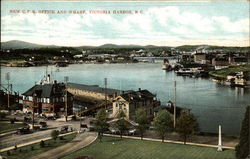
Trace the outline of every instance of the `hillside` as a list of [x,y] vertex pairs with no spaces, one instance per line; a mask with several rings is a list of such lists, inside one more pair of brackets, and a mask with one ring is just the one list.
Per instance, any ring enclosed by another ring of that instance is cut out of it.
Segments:
[[[148,45],[144,46],[140,45],[132,45],[134,44],[127,45],[107,44],[103,44],[105,45],[95,46],[84,46],[84,45],[76,47],[72,47],[68,46],[71,48],[82,49],[134,49],[132,48],[139,49],[167,49],[174,48],[181,51],[191,51],[203,49],[212,50],[216,49],[220,50],[231,51],[237,51],[235,50],[244,51],[249,51],[250,49],[250,47],[231,47],[221,46],[201,45],[184,45],[175,47],[167,46],[162,46]],[[33,43],[26,42],[17,40],[10,40],[12,41],[2,42],[1,43],[1,49],[29,49],[48,48],[54,48],[65,47],[65,46],[45,45],[41,45]]]
[[33,43],[26,42],[17,40],[11,40],[13,41],[1,42],[1,49],[28,49],[43,48],[54,48],[58,46],[53,45],[41,45]]

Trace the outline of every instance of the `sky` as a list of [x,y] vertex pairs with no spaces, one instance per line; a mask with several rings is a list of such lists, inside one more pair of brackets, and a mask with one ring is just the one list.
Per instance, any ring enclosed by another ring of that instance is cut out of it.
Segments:
[[[1,41],[20,40],[38,44],[68,46],[97,46],[109,43],[128,45],[128,44],[141,45],[173,46],[188,45],[197,45],[202,44],[226,46],[250,46],[249,37],[249,25],[250,4],[246,1],[204,1],[200,2],[196,1],[184,2],[183,1],[177,2],[121,2],[64,2],[43,2],[39,1],[29,2],[1,1]],[[126,11],[125,14],[117,13],[117,11]],[[79,11],[73,15],[72,11]],[[47,13],[43,10],[51,10]]]

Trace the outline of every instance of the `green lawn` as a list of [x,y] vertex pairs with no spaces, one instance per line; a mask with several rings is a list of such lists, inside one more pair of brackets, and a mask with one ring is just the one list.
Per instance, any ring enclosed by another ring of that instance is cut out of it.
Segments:
[[211,148],[195,146],[175,144],[157,142],[149,141],[145,141],[130,139],[123,139],[108,137],[103,137],[103,141],[102,143],[97,140],[89,146],[73,153],[63,158],[64,159],[72,159],[78,156],[84,155],[88,155],[94,157],[94,159],[235,159],[234,150],[226,150],[222,152],[217,152],[215,148]]
[[16,123],[12,124],[8,121],[1,121],[0,124],[0,133],[3,133],[16,130],[16,129],[24,126],[24,124],[22,123]]
[[249,72],[250,68],[250,65],[243,65],[239,66],[231,66],[228,68],[226,68],[219,70],[209,72],[209,74],[215,77],[224,78],[226,78],[229,73],[235,73],[241,71],[249,71],[248,73],[250,76],[250,70]]
[[[0,153],[0,155],[7,157],[7,159],[26,159],[36,155],[40,153],[45,152],[49,150],[57,147],[69,142],[70,141],[76,136],[76,133],[68,135],[64,136],[63,135],[63,140],[60,140],[59,137],[56,141],[52,139],[45,141],[45,147],[41,148],[40,145],[40,143],[33,144],[31,145],[18,148],[16,149],[18,150],[12,150],[11,149],[9,157],[7,154],[7,151],[2,153]],[[32,149],[33,146],[33,151]],[[21,148],[21,152],[20,150]]]

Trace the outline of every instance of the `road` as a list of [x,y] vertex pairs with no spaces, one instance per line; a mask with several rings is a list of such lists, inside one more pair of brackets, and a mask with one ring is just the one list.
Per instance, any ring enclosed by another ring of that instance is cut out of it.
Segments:
[[[40,139],[48,137],[50,137],[51,131],[55,130],[56,129],[60,130],[61,127],[64,126],[68,125],[70,129],[69,129],[70,131],[72,127],[73,130],[79,131],[80,127],[80,121],[70,121],[66,122],[61,120],[57,121],[53,120],[46,120],[48,127],[48,129],[47,130],[43,130],[32,132],[34,133],[20,135],[18,134],[13,134],[1,137],[0,138],[0,149],[2,149],[8,147],[25,143]],[[83,118],[82,121],[82,123],[84,123],[88,125],[88,127],[91,119],[92,118]],[[41,119],[39,119],[39,121],[44,121]],[[19,117],[20,119],[24,117]]]

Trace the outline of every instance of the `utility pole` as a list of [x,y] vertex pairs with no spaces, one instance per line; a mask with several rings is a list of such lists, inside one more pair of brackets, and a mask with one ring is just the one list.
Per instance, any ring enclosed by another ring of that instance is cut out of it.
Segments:
[[36,100],[36,96],[37,96],[35,92],[33,95],[33,108],[32,121],[32,128],[34,131],[34,121],[35,123],[34,118],[35,108],[37,104]]
[[67,94],[67,83],[69,79],[69,77],[67,76],[64,77],[65,83],[65,119],[67,123],[68,111],[68,107]]
[[174,81],[174,130],[176,127],[176,81]]
[[105,90],[105,108],[107,112],[107,78],[104,78]]
[[8,97],[7,102],[8,109],[10,109],[10,96],[9,95],[10,93],[9,88],[10,90],[9,86],[10,74],[8,71],[6,74],[6,79],[8,82],[7,91],[7,95],[8,96],[7,99]]
[[2,76],[1,67],[1,59],[0,62],[0,91],[2,89],[1,76]]

